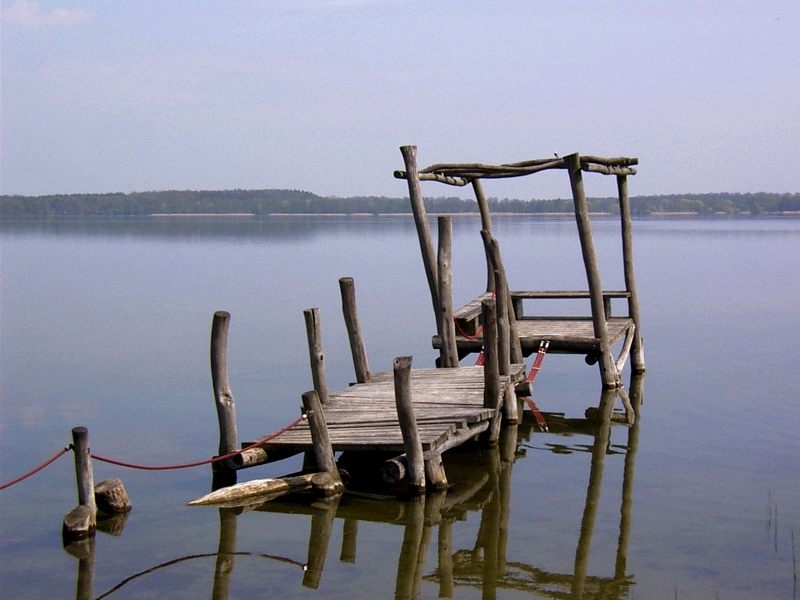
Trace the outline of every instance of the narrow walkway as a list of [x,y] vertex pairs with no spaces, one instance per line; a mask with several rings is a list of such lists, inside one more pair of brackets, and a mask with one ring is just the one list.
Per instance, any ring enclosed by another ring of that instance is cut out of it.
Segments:
[[[484,367],[477,366],[443,369],[412,369],[410,379],[413,406],[424,453],[442,451],[461,444],[487,429],[496,410],[484,407]],[[333,451],[404,451],[402,433],[398,422],[392,371],[374,373],[368,383],[356,384],[343,391],[329,394],[329,402],[323,407]],[[309,426],[304,423],[262,445],[267,450],[312,451],[313,447]],[[517,364],[512,366],[511,376],[500,376],[503,398],[509,388],[525,381],[525,364]]]

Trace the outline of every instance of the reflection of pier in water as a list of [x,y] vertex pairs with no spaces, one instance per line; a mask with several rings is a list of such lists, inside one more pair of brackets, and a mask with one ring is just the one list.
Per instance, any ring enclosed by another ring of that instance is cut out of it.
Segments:
[[[626,573],[628,541],[631,523],[632,489],[644,376],[632,376],[629,399],[636,416],[635,422],[629,427],[627,445],[612,447],[610,443],[611,424],[618,420],[613,412],[618,390],[603,391],[598,409],[586,411],[590,419],[555,419],[550,433],[591,435],[594,439],[592,446],[570,448],[561,444],[549,444],[549,450],[561,453],[572,450],[591,452],[591,469],[575,558],[573,573],[551,573],[521,562],[506,562],[511,489],[511,469],[521,446],[539,429],[532,414],[526,411],[522,424],[504,428],[499,444],[489,449],[473,451],[454,451],[445,455],[445,464],[451,486],[447,491],[407,500],[380,499],[369,494],[350,494],[308,503],[307,497],[297,501],[290,495],[258,506],[220,509],[220,535],[217,553],[196,555],[171,561],[130,577],[104,595],[109,594],[135,578],[184,560],[216,556],[212,599],[226,600],[236,556],[247,555],[283,560],[279,557],[236,551],[237,516],[250,510],[275,513],[309,515],[311,519],[307,561],[303,569],[302,584],[313,589],[319,587],[335,519],[344,520],[340,562],[356,563],[358,522],[366,521],[400,525],[405,528],[397,571],[395,598],[409,599],[418,597],[422,581],[439,584],[439,597],[452,597],[457,586],[481,588],[483,598],[495,598],[499,589],[516,590],[548,598],[588,598],[608,600],[627,597],[634,582]],[[587,571],[592,537],[597,513],[606,453],[625,452],[620,529],[614,574],[606,577],[588,576]],[[472,549],[452,551],[452,529],[455,523],[466,519],[467,513],[480,510],[482,516],[475,544]],[[77,592],[77,598],[91,598],[94,560],[93,542],[80,558]],[[438,568],[432,573],[424,576],[423,571],[434,527],[438,527]]]

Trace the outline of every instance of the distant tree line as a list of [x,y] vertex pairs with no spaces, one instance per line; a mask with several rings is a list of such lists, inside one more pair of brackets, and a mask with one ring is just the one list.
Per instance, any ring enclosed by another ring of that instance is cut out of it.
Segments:
[[[320,196],[306,191],[277,189],[255,190],[236,190],[216,191],[173,191],[33,196],[0,195],[0,217],[99,216],[143,216],[155,214],[251,213],[260,216],[275,214],[395,214],[412,212],[407,198],[360,196],[343,198]],[[717,193],[631,197],[631,212],[638,216],[656,213],[695,213],[699,215],[748,213],[756,214],[800,211],[800,194],[749,193],[745,194]],[[516,213],[569,213],[573,211],[572,199],[530,200],[489,198],[490,209],[495,212]],[[478,211],[476,201],[452,197],[434,197],[425,200],[427,210],[433,213],[471,213]],[[589,211],[615,214],[619,212],[618,199],[608,198],[588,198]]]

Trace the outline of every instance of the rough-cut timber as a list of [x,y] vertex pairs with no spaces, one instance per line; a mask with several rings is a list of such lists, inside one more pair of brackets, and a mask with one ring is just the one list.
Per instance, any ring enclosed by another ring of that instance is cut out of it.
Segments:
[[[410,372],[410,391],[422,449],[426,454],[440,452],[452,447],[451,441],[461,443],[476,436],[481,431],[481,426],[495,415],[497,408],[484,406],[484,367],[476,366],[453,369],[415,369]],[[398,420],[392,371],[375,372],[368,383],[354,385],[340,392],[330,394],[324,412],[331,444],[334,451],[395,451],[399,454],[405,452],[402,433]],[[268,453],[279,450],[310,451],[313,447],[308,424],[303,423],[262,445]],[[525,377],[525,364],[512,365],[511,374],[500,378],[500,395]]]

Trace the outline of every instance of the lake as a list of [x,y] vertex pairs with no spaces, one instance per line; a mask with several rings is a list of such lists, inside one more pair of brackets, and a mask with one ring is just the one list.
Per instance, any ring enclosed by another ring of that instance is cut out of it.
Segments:
[[[96,534],[92,593],[78,583],[79,561],[61,548],[61,520],[77,502],[71,453],[26,481],[0,492],[0,594],[4,598],[96,598],[112,590],[110,598],[388,598],[405,596],[471,598],[796,598],[800,536],[800,219],[635,219],[635,258],[647,371],[640,385],[643,401],[636,427],[611,426],[607,452],[598,451],[594,435],[538,432],[526,415],[514,463],[498,474],[488,453],[454,459],[453,470],[487,474],[489,489],[451,518],[410,531],[420,503],[341,498],[337,515],[278,506],[237,515],[184,504],[210,490],[210,467],[164,472],[135,471],[95,462],[95,481],[121,477],[134,504],[120,535]],[[415,366],[433,366],[434,319],[412,218],[400,217],[333,217],[88,219],[0,223],[0,433],[0,481],[6,482],[39,464],[69,443],[71,427],[88,427],[93,453],[155,466],[201,460],[216,453],[218,432],[208,362],[210,325],[214,310],[231,312],[228,360],[241,440],[257,439],[298,417],[301,393],[312,387],[302,309],[320,307],[329,389],[344,389],[354,378],[336,280],[353,276],[371,369],[390,370],[393,357],[412,354]],[[587,289],[574,220],[496,216],[494,224],[512,289]],[[579,356],[547,355],[534,387],[533,399],[541,410],[578,418],[601,400],[600,373]],[[454,217],[454,304],[462,305],[485,287],[485,269],[477,217]],[[604,289],[624,289],[618,221],[599,217],[592,222]],[[300,457],[239,472],[239,481],[282,475],[300,469]],[[309,564],[309,536],[326,523],[330,533],[323,567]],[[542,310],[588,314],[588,301],[542,303]],[[424,541],[409,555],[409,535]],[[238,555],[216,556],[219,547],[234,548]],[[439,563],[453,562],[450,575]]]

